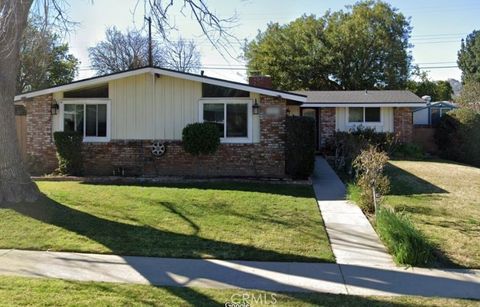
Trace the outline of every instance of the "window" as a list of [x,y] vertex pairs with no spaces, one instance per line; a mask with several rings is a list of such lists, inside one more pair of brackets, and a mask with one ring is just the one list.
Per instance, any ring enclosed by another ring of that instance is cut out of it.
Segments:
[[351,123],[377,123],[381,122],[381,108],[379,107],[352,107],[348,108],[348,122]]
[[85,141],[108,141],[109,133],[107,124],[109,119],[108,112],[109,104],[104,102],[102,103],[97,102],[79,103],[73,103],[67,102],[62,104],[63,106],[63,131],[74,131],[82,133]]
[[231,88],[214,85],[203,83],[202,84],[202,97],[249,97],[250,93],[246,91],[239,90]]
[[252,122],[251,116],[252,112],[251,107],[251,100],[239,99],[233,100],[201,100],[200,105],[201,109],[200,116],[201,116],[200,121],[214,123],[218,128],[220,137],[223,142],[232,143],[240,143],[251,142],[251,138],[252,134],[251,130]]

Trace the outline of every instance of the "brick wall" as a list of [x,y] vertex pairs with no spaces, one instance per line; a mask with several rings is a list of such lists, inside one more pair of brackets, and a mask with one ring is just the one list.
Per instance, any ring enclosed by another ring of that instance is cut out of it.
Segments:
[[402,143],[408,143],[412,142],[413,132],[413,114],[410,108],[402,107],[400,108],[394,108],[394,132],[398,140]]
[[26,111],[26,128],[27,132],[26,143],[27,166],[30,172],[35,175],[39,175],[52,172],[58,165],[56,157],[56,152],[52,132],[52,125],[51,104],[53,100],[52,95],[43,95],[25,101]]
[[335,116],[336,118],[336,109],[334,108],[321,108],[320,111],[319,122],[320,120],[320,139],[321,143],[320,145],[321,147],[325,145],[325,144],[329,139],[333,137],[335,131],[336,121]]
[[[167,150],[163,157],[155,158],[151,155],[151,147],[152,140],[117,140],[106,143],[85,143],[82,150],[84,158],[84,169],[86,175],[112,175],[114,170],[121,168],[127,176],[164,176],[173,175],[178,176],[225,177],[272,177],[279,178],[285,176],[285,129],[286,101],[279,98],[260,96],[260,142],[253,144],[222,144],[216,154],[196,157],[183,151],[180,141],[172,141],[166,140]],[[57,166],[55,151],[52,137],[50,108],[51,96],[42,96],[27,102],[27,116],[28,152],[35,156],[40,161],[44,161],[42,173],[52,172]]]

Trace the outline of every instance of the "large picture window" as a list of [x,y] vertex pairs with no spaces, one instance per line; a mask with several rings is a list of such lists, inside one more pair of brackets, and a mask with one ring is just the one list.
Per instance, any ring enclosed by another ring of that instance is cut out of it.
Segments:
[[218,128],[220,137],[223,142],[232,143],[236,143],[251,142],[252,130],[251,128],[252,124],[251,113],[252,115],[251,104],[251,100],[247,99],[223,100],[201,100],[200,105],[200,121],[214,123]]
[[106,102],[90,102],[86,103],[74,102],[63,102],[63,117],[62,121],[63,127],[63,131],[73,131],[82,133],[85,141],[109,141],[109,131],[108,124],[109,118],[108,114],[109,104]]
[[348,110],[348,122],[351,123],[377,123],[381,122],[381,108],[379,107],[349,107]]

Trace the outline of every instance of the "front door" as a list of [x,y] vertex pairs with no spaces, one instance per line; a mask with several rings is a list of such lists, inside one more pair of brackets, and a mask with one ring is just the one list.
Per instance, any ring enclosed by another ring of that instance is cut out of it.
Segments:
[[300,111],[300,115],[303,116],[313,118],[315,121],[315,131],[316,149],[319,150],[319,109],[317,108],[301,108]]

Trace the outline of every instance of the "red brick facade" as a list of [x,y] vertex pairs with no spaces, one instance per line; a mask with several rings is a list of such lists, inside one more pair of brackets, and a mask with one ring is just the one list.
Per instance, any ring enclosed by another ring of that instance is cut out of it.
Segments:
[[[216,154],[196,157],[183,151],[180,141],[174,141],[164,140],[167,147],[166,153],[157,159],[151,155],[151,147],[152,140],[116,140],[106,143],[85,143],[82,150],[84,159],[84,170],[86,175],[112,175],[116,169],[127,176],[167,176],[218,177],[273,177],[278,178],[285,177],[285,129],[286,101],[279,98],[261,96],[260,103],[260,142],[252,144],[222,144]],[[52,134],[51,96],[40,96],[27,102],[27,116],[28,152],[34,162],[31,168],[32,172],[38,174],[51,173],[57,166],[56,157]]]
[[26,151],[27,159],[26,163],[32,174],[39,175],[49,173],[58,167],[56,155],[56,150],[54,144],[52,129],[52,124],[51,105],[53,100],[52,95],[44,95],[30,99],[25,102],[26,109],[27,137],[27,142]]
[[413,138],[413,115],[411,109],[406,107],[402,107],[400,108],[394,108],[394,132],[399,142],[404,143],[408,143],[412,142]]
[[328,108],[320,108],[319,117],[319,125],[320,143],[320,147],[324,146],[328,140],[332,138],[335,132],[336,128],[336,109],[332,107]]

